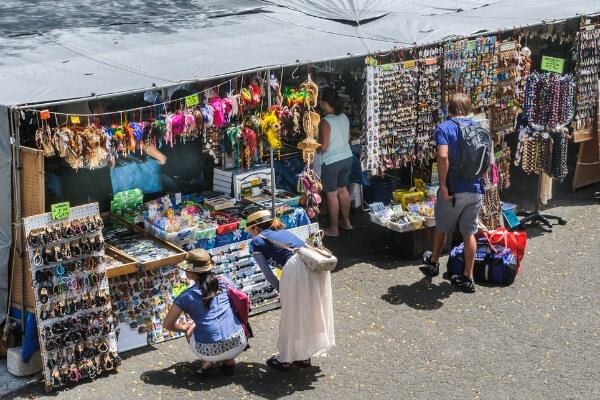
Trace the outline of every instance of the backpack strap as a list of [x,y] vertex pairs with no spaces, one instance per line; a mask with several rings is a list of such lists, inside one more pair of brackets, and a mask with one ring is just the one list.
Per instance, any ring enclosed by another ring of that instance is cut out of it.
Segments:
[[267,241],[268,241],[277,246],[287,250],[293,253],[296,252],[296,249],[291,248],[290,246],[280,242],[270,239],[265,236],[261,234],[257,235]]

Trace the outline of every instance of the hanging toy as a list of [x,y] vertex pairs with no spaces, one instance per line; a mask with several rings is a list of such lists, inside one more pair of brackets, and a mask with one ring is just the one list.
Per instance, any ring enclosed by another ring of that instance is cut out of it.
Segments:
[[222,126],[226,124],[225,115],[224,104],[219,97],[216,97],[211,100],[210,105],[213,109],[213,123],[216,128],[220,128]]
[[227,113],[228,120],[231,121],[232,118],[236,117],[239,113],[239,95],[236,95],[231,92],[232,93],[229,93],[226,99],[228,104]]
[[254,82],[249,85],[248,88],[251,94],[251,98],[250,105],[254,107],[258,106],[260,103],[262,99],[262,92],[261,88],[260,83],[256,78]]
[[266,136],[267,141],[272,149],[279,149],[281,146],[281,139],[278,131],[280,127],[279,121],[274,111],[269,111],[268,113],[264,114],[261,123],[261,130]]
[[234,155],[236,142],[239,142],[241,132],[240,130],[240,126],[235,125],[228,128],[225,133],[224,140],[225,150],[228,155],[232,156]]
[[308,106],[313,108],[317,106],[319,89],[315,82],[312,81],[309,73],[307,80],[301,84],[299,88],[306,91],[307,95],[307,100]]
[[252,100],[252,95],[251,91],[247,88],[243,88],[240,92],[240,98],[242,102],[242,104],[249,105],[251,104]]
[[245,157],[246,167],[249,168],[251,164],[251,159],[255,157],[257,152],[257,136],[255,132],[249,128],[244,125],[241,129],[241,133],[242,141],[244,145],[244,153]]

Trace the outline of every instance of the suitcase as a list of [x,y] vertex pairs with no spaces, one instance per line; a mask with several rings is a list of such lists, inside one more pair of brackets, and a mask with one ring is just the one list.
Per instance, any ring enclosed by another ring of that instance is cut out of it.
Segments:
[[[475,282],[491,282],[505,285],[509,285],[513,283],[516,276],[517,266],[516,259],[509,248],[505,248],[501,246],[494,246],[495,252],[490,247],[487,238],[481,238],[477,240],[477,247],[473,275]],[[464,269],[464,242],[452,249],[448,260],[447,267],[448,279],[453,275],[459,275],[463,273]]]

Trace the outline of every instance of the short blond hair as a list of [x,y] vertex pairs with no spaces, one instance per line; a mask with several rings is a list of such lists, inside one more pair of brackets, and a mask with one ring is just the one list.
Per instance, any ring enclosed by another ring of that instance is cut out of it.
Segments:
[[461,93],[457,93],[452,96],[448,104],[448,114],[452,116],[460,115],[464,115],[464,116],[468,115],[471,111],[472,106],[471,99],[467,94]]

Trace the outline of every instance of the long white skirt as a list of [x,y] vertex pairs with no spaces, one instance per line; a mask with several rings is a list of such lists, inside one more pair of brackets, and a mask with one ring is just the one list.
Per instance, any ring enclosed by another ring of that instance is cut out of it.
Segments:
[[331,280],[331,272],[310,271],[296,254],[284,266],[280,280],[280,290],[281,314],[277,346],[279,353],[278,358],[279,362],[290,362],[303,360],[326,353],[335,343]]

